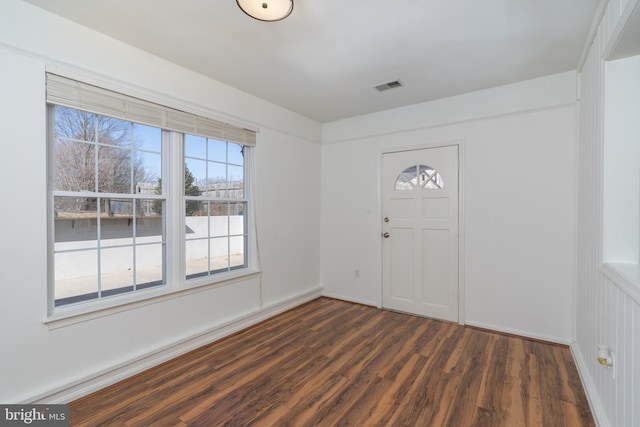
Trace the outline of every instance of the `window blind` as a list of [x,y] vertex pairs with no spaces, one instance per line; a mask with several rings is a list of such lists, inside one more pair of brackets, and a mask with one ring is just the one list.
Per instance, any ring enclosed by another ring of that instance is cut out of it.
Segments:
[[73,108],[120,119],[179,132],[197,135],[219,140],[232,142],[248,146],[256,146],[256,135],[255,131],[238,127],[221,121],[192,114],[98,87],[47,72],[46,79],[46,102],[53,104]]

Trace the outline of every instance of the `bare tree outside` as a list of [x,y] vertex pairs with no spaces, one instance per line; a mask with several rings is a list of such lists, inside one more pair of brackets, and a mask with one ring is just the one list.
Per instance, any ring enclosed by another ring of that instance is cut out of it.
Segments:
[[[56,133],[55,148],[55,186],[57,190],[74,191],[90,191],[114,193],[132,193],[136,182],[146,182],[148,175],[140,159],[136,157],[132,147],[131,134],[136,125],[132,123],[95,114],[63,107],[56,107],[55,129]],[[98,177],[96,183],[96,168]],[[135,139],[132,146],[135,147]]]
[[[156,181],[156,176],[150,176],[136,150],[135,129],[137,124],[79,110],[55,106],[55,189],[63,191],[87,191],[101,193],[114,193],[129,194],[136,193],[136,184],[141,182]],[[92,203],[85,203],[86,208]],[[110,203],[105,199],[105,204]]]

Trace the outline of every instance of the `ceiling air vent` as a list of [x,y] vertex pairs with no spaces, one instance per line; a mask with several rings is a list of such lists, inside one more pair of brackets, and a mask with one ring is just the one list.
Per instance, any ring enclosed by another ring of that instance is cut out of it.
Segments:
[[378,85],[374,87],[380,92],[385,90],[397,88],[402,86],[402,83],[398,80],[397,80]]

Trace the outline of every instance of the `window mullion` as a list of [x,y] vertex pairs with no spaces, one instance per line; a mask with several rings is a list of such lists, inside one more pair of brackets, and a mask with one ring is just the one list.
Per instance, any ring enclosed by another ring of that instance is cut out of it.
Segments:
[[137,276],[137,258],[136,260],[137,252],[137,200],[133,198],[132,203],[132,248],[132,263],[133,271],[132,269],[133,283],[133,289],[137,290],[138,279]]
[[148,194],[138,193],[134,194],[120,193],[111,193],[103,192],[99,193],[95,192],[79,191],[78,192],[58,190],[53,190],[52,192],[54,196],[80,197],[85,198],[95,198],[99,197],[107,199],[115,199],[144,200],[142,199],[160,200],[164,199],[164,195]]
[[[257,245],[257,234],[255,208],[255,195],[253,190],[255,185],[254,164],[254,150],[245,148],[244,151],[244,160],[245,158],[243,173],[244,182],[243,191],[243,209],[247,219],[244,224],[245,242],[245,247],[246,259],[250,262],[245,261],[246,265],[256,268],[260,268],[259,255]],[[254,234],[252,238],[248,238],[250,233]],[[262,305],[262,289],[260,296]]]
[[167,257],[166,263],[167,285],[171,287],[179,287],[183,281],[184,271],[184,232],[185,228],[184,209],[184,199],[183,195],[184,187],[183,133],[164,131],[163,136],[164,149],[167,154],[164,158],[165,168],[168,173],[163,174],[168,178],[163,183],[166,199],[166,220],[167,245],[166,251]]
[[[210,200],[206,202],[207,210],[207,270],[208,274],[210,274],[212,267],[211,256],[212,258],[211,249],[212,244],[211,231],[212,204]],[[210,145],[208,137],[206,140],[205,153],[205,184],[204,182],[205,189],[209,186],[210,182],[210,174],[209,170],[211,157],[212,153],[210,155],[209,151]],[[186,223],[186,207],[184,217]],[[186,266],[186,255],[185,257],[185,268]],[[199,184],[196,180],[196,185],[200,185]],[[184,240],[186,246],[186,239],[182,239]],[[186,267],[185,272],[186,274]]]

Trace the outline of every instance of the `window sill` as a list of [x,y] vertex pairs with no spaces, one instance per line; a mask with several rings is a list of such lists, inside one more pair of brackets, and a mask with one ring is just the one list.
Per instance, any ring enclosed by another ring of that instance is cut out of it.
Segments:
[[131,310],[199,292],[231,284],[257,276],[260,272],[254,269],[244,269],[218,275],[214,279],[193,284],[187,283],[180,288],[165,286],[156,289],[152,289],[115,296],[71,306],[54,308],[43,322],[52,330]]
[[603,274],[619,288],[637,302],[640,303],[640,265],[636,264],[605,262],[602,266],[601,270]]

